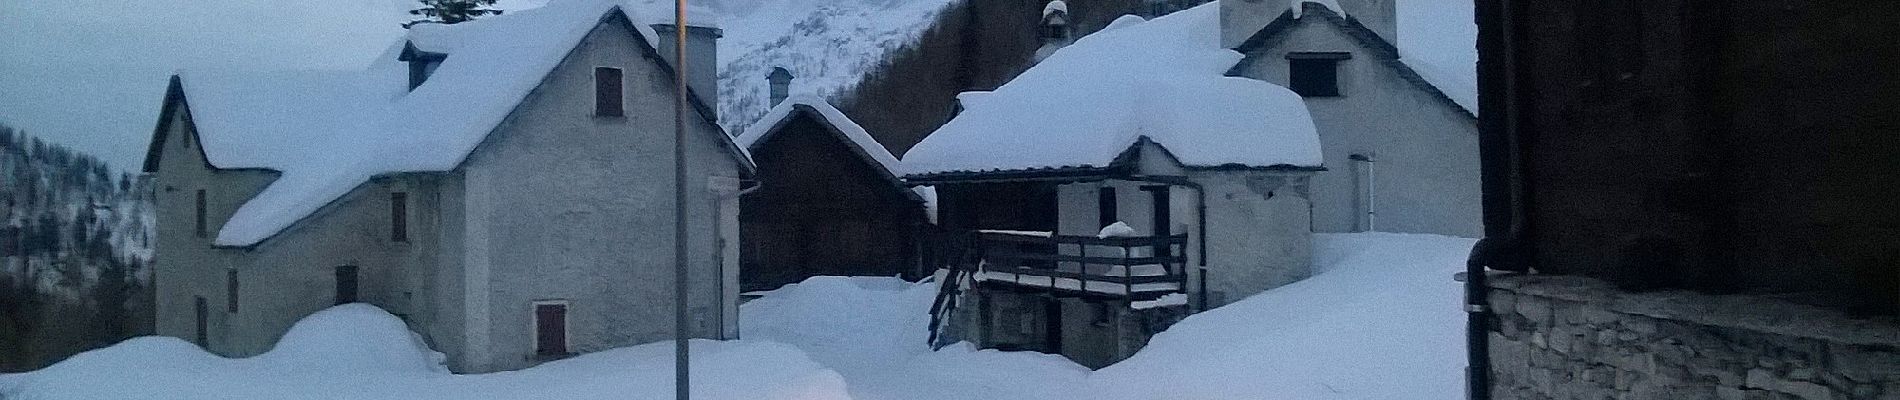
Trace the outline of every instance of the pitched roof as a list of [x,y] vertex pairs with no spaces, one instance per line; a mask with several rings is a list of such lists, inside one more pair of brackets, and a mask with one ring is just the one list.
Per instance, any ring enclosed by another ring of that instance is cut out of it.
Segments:
[[[1403,79],[1464,114],[1475,117],[1476,94],[1474,88],[1462,88],[1455,99],[1445,90],[1422,75],[1402,57],[1397,48],[1374,31],[1360,23],[1357,19],[1347,17],[1336,11],[1336,6],[1321,3],[1301,2],[1298,7],[1290,8],[1233,49],[1250,57],[1271,39],[1286,31],[1310,14],[1340,29],[1366,49],[1376,55],[1380,63],[1391,68]],[[1239,71],[1229,71],[1235,75]]]
[[[902,186],[902,181],[898,177],[900,161],[863,128],[827,102],[815,96],[795,96],[785,100],[771,109],[760,119],[751,124],[747,130],[734,139],[735,143],[750,151],[755,151],[763,144],[782,131],[787,124],[798,116],[808,116],[817,121],[864,161],[872,166],[883,177],[895,185]],[[911,192],[912,199],[921,201],[920,193]]]
[[[182,72],[175,77],[181,104],[188,104],[210,165],[217,168],[260,168],[282,172],[278,179],[240,207],[220,231],[215,244],[226,246],[252,246],[282,231],[375,176],[392,173],[454,170],[492,132],[592,29],[602,23],[619,21],[641,37],[649,59],[661,59],[653,46],[657,38],[651,28],[618,0],[575,0],[471,22],[467,27],[419,25],[436,41],[423,46],[449,55],[423,85],[407,90],[407,68],[394,57],[415,42],[401,41],[367,70],[339,72],[300,71],[257,73]],[[752,168],[749,157],[722,133],[718,136],[746,171]],[[707,125],[719,129],[708,107],[689,91],[693,105]],[[157,130],[146,168],[155,168],[163,129]],[[674,74],[669,63],[657,62],[666,75]]]
[[1018,173],[1033,170],[1068,171],[1110,167],[1129,148],[1144,138],[1164,147],[1184,165],[1193,168],[1232,167],[1319,167],[1322,160],[1315,128],[1300,97],[1285,88],[1258,80],[1223,75],[1243,57],[1218,45],[1218,1],[1147,21],[1129,15],[1061,50],[991,93],[965,98],[963,112],[911,149],[903,158],[904,173],[914,178],[949,175]]

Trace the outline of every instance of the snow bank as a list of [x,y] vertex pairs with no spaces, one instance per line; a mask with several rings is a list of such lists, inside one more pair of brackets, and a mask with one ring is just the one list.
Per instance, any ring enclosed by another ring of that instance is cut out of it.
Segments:
[[1461,269],[1473,240],[1440,236],[1374,233],[1317,235],[1314,277],[1187,318],[1154,338],[1140,353],[1091,377],[1106,390],[1139,398],[1218,399],[1455,399],[1462,395],[1464,355],[1461,286],[1450,278]]
[[[672,399],[673,365],[672,343],[666,342],[596,352],[519,371],[457,376],[442,370],[440,354],[427,349],[396,317],[370,306],[353,303],[319,312],[297,323],[276,348],[258,357],[231,359],[215,356],[174,337],[141,337],[82,354],[37,372],[0,376],[0,398],[31,400],[92,399]],[[724,342],[700,340],[693,342],[694,398],[713,399],[849,399],[841,376],[818,365],[793,346],[763,342]]]
[[850,384],[851,396],[860,399],[1076,399],[1074,391],[1082,386],[1088,370],[1059,356],[1038,353],[979,350],[964,343],[933,352],[927,347],[929,308],[938,289],[935,283],[912,283],[893,278],[839,277],[815,277],[768,293],[741,306],[741,335],[745,340],[783,342],[804,350],[819,362],[843,375]]
[[[775,290],[741,306],[741,341],[694,341],[695,394],[701,399],[1088,399],[1111,400],[1200,399],[1455,399],[1461,394],[1463,357],[1461,287],[1452,280],[1474,240],[1441,236],[1373,233],[1317,235],[1314,257],[1317,276],[1189,317],[1160,334],[1132,358],[1094,373],[1057,355],[976,349],[966,343],[932,352],[926,344],[929,308],[938,290],[934,283],[912,283],[893,278],[816,277]],[[655,343],[588,354],[519,371],[474,375],[448,375],[433,364],[436,355],[419,346],[396,318],[368,306],[341,306],[302,321],[278,348],[263,356],[233,360],[210,355],[178,339],[149,337],[82,354],[38,372],[0,376],[0,398],[13,399],[453,399],[486,398],[581,399],[608,398],[659,399],[671,397],[672,343]],[[1177,295],[1144,305],[1165,306],[1188,300]]]
[[1144,136],[1164,147],[1185,166],[1320,166],[1319,140],[1302,98],[1285,88],[1261,81],[1224,75],[1242,56],[1218,45],[1219,11],[1217,1],[1147,21],[1123,17],[1105,29],[1062,49],[978,101],[966,102],[964,111],[907,152],[904,158],[905,175],[1072,167],[1104,167]]
[[42,370],[0,379],[0,398],[17,399],[258,398],[315,398],[333,389],[319,382],[358,383],[390,379],[417,378],[447,375],[440,354],[428,349],[397,317],[369,305],[346,304],[315,313],[294,325],[275,348],[254,358],[228,359],[207,353],[195,345],[176,338],[155,336],[134,338],[106,348],[81,353]]

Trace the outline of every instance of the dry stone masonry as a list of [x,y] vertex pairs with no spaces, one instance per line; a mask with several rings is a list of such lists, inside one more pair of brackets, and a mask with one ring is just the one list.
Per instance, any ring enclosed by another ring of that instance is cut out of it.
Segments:
[[1585,277],[1500,274],[1491,278],[1490,300],[1496,313],[1491,330],[1490,357],[1493,363],[1495,399],[1709,399],[1732,400],[1779,399],[1829,400],[1840,399],[1900,399],[1900,324],[1891,318],[1864,319],[1760,296],[1710,295],[1678,291],[1629,293]]

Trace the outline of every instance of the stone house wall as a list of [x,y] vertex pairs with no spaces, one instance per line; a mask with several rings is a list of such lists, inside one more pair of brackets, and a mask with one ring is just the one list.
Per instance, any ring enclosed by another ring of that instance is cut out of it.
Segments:
[[1490,333],[1494,399],[1793,399],[1816,400],[1851,399],[1900,399],[1900,323],[1891,318],[1857,319],[1831,311],[1757,296],[1699,294],[1682,291],[1627,293],[1590,278],[1566,276],[1498,275],[1491,278],[1490,300],[1496,313]]

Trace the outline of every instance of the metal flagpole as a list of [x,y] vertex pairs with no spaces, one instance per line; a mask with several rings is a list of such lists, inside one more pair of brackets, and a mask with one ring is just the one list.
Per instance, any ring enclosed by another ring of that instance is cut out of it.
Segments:
[[690,400],[689,377],[688,283],[686,209],[687,182],[685,152],[686,130],[684,126],[687,97],[687,69],[685,65],[687,32],[686,21],[686,0],[675,0],[674,70],[676,78],[674,162],[675,254],[675,300],[676,400]]

